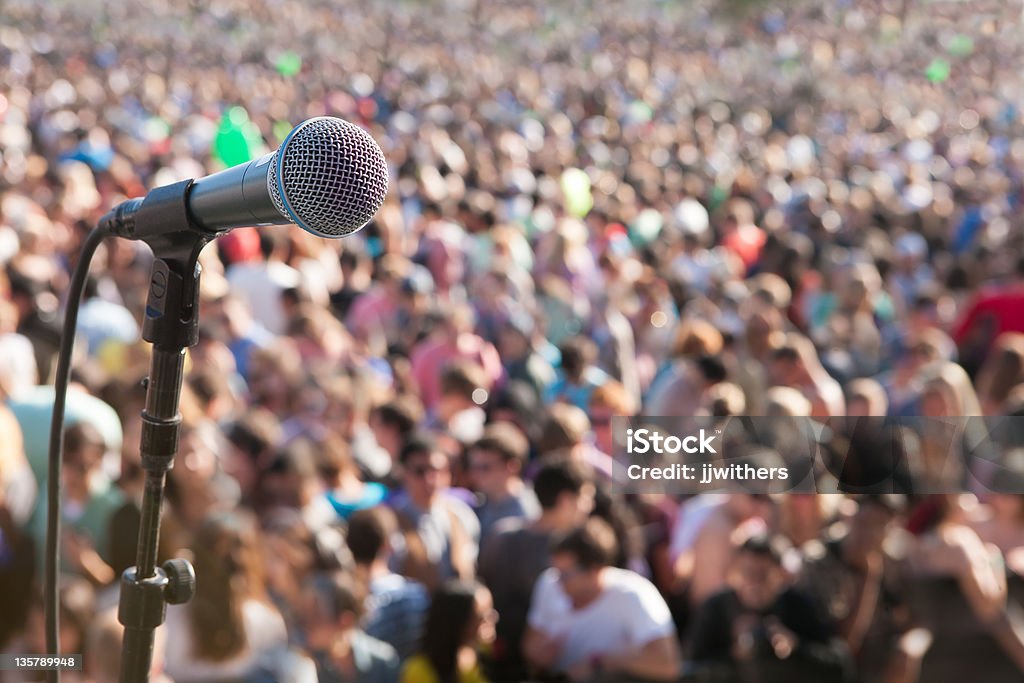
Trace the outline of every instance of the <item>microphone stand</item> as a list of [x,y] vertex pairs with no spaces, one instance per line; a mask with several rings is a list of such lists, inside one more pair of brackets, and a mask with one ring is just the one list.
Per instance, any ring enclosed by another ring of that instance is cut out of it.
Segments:
[[153,347],[150,372],[145,381],[146,403],[142,414],[141,453],[145,479],[139,530],[136,566],[126,570],[121,577],[118,619],[125,626],[119,683],[137,683],[149,681],[156,628],[164,621],[167,604],[182,604],[190,600],[195,590],[195,572],[187,560],[172,559],[156,567],[160,527],[160,515],[166,478],[177,452],[181,419],[178,409],[184,372],[185,349],[198,341],[199,252],[216,234],[203,231],[188,215],[187,200],[191,179],[154,190],[142,201],[134,215],[118,224],[115,234],[142,240],[149,244],[155,257],[152,269],[142,335]]

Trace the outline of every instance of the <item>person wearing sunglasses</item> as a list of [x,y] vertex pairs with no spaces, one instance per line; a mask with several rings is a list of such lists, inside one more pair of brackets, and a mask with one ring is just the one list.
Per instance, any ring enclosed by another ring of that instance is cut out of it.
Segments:
[[498,522],[507,519],[519,519],[529,522],[539,517],[539,505],[533,492],[522,480],[521,473],[529,453],[529,442],[519,429],[510,423],[498,423],[487,426],[483,435],[469,450],[469,466],[474,488],[483,499],[476,509],[481,528],[481,543],[485,542],[493,532]]
[[435,590],[445,581],[452,578],[473,578],[478,551],[480,528],[476,516],[468,505],[449,493],[452,481],[449,455],[440,448],[436,441],[427,436],[418,436],[411,439],[402,449],[400,457],[403,474],[403,490],[390,501],[398,517],[405,547],[394,557],[392,569],[424,584],[431,590]]

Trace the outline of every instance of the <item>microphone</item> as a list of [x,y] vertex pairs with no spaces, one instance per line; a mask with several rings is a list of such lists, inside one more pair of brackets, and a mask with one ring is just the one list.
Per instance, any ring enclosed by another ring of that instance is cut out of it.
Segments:
[[[349,122],[335,117],[316,117],[303,122],[293,129],[278,149],[258,159],[191,181],[186,191],[186,211],[191,222],[212,236],[237,227],[294,224],[320,237],[339,238],[355,232],[368,223],[384,201],[388,185],[388,168],[380,147],[365,130]],[[137,214],[145,209],[148,200],[157,208],[162,190],[173,186],[151,190],[145,197],[125,201],[106,214],[99,222],[110,234],[131,239],[159,237],[164,228],[151,226],[145,221],[136,221]]]

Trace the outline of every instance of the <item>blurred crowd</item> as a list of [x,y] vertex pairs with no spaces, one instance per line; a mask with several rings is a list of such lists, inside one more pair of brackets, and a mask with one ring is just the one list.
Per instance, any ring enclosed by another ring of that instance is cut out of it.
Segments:
[[[382,146],[393,178],[387,202],[359,234],[325,241],[292,227],[235,230],[204,249],[199,343],[190,349],[181,402],[182,435],[163,510],[159,558],[189,557],[199,576],[194,601],[169,608],[155,649],[152,681],[479,683],[536,680],[847,681],[921,683],[1020,681],[1024,668],[1024,452],[1010,449],[997,478],[941,467],[931,496],[909,486],[855,494],[626,494],[618,478],[615,415],[793,416],[841,426],[848,475],[868,482],[879,458],[911,447],[920,462],[938,462],[971,444],[956,428],[896,442],[855,426],[861,417],[993,418],[1024,415],[1024,72],[1019,1],[839,0],[789,3],[641,1],[625,3],[452,0],[128,2],[4,0],[0,45],[0,652],[44,653],[41,589],[48,425],[54,399],[52,380],[69,282],[84,237],[104,212],[124,199],[274,148],[293,125],[311,116],[335,115],[363,125]],[[142,243],[108,239],[97,254],[79,320],[62,472],[61,649],[85,655],[85,668],[65,681],[114,682],[119,664],[118,576],[134,563],[143,483],[139,439],[149,348],[140,336],[152,256]],[[0,681],[34,681],[32,672],[3,672]]]

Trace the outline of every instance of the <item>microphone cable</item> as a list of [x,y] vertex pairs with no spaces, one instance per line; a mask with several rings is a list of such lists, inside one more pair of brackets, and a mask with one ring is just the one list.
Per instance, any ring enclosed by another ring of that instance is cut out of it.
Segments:
[[[58,361],[54,383],[54,401],[50,427],[48,453],[47,510],[47,524],[44,590],[45,632],[48,655],[59,656],[59,550],[61,514],[60,491],[64,438],[65,407],[79,308],[91,262],[97,248],[109,234],[107,230],[100,228],[93,228],[85,239],[71,281],[59,349]],[[60,669],[49,669],[47,673],[47,683],[60,683]]]

